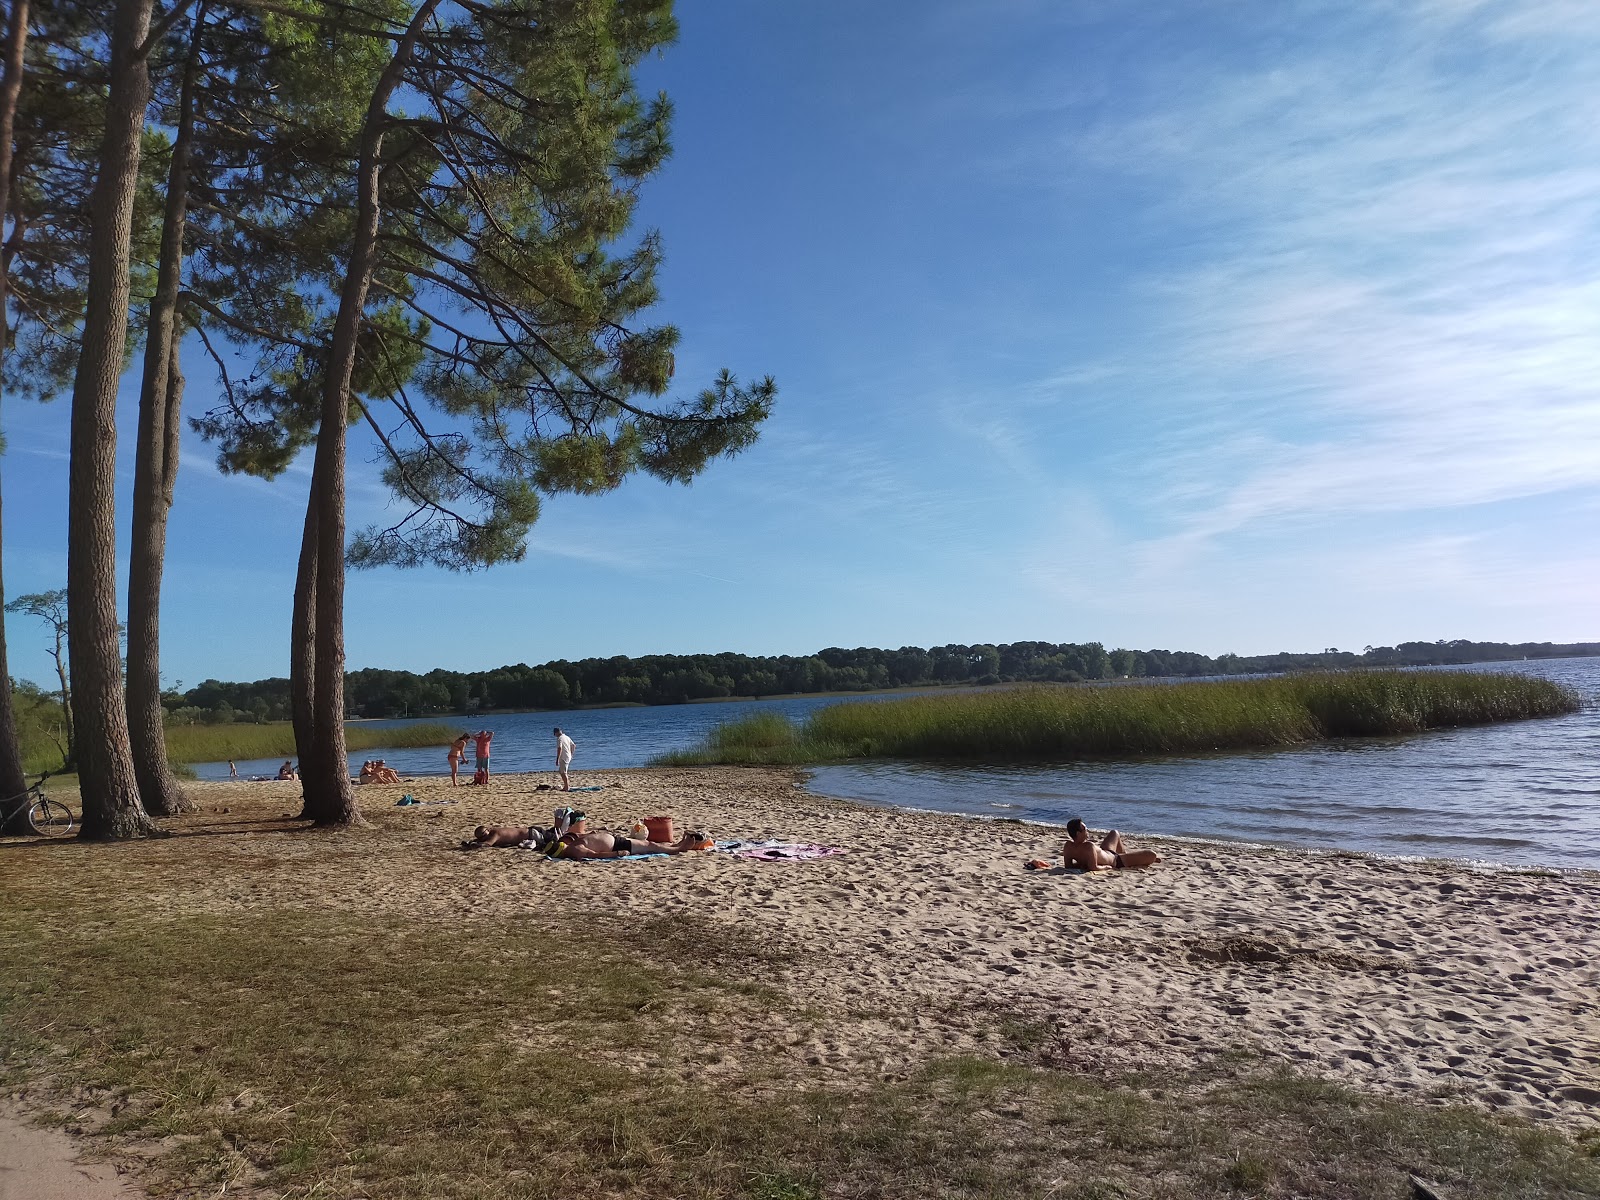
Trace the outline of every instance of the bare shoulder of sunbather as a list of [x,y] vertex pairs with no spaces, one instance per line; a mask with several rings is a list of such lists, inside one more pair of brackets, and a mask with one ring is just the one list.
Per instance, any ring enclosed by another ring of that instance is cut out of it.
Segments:
[[530,827],[522,826],[477,826],[471,839],[462,843],[465,848],[476,849],[515,846],[529,840],[534,831]]

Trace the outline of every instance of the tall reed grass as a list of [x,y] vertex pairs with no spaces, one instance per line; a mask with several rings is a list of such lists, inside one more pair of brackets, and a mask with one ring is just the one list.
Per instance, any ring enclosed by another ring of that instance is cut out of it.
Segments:
[[1508,673],[1374,671],[1306,674],[1255,680],[1113,686],[1026,686],[997,691],[825,706],[797,725],[778,713],[764,712],[716,727],[699,747],[661,757],[664,766],[733,763],[801,764],[874,757],[1004,762],[1095,757],[1112,758],[1276,747],[1329,738],[1409,734],[1426,730],[1546,716],[1576,711],[1580,704],[1577,694],[1548,680]]

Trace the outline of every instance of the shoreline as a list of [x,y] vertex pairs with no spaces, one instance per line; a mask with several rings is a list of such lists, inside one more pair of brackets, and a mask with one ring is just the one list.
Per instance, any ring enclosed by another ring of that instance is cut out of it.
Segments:
[[[1222,838],[1128,830],[1125,834],[1137,840],[1188,845],[1218,851],[1236,851],[1335,858],[1356,858],[1403,864],[1431,865],[1485,874],[1507,873],[1554,877],[1581,876],[1600,882],[1600,868],[1508,863],[1486,860],[1418,855],[1388,854],[1352,847],[1314,847]],[[906,805],[882,804],[857,798],[810,791],[808,783],[806,793],[874,810],[954,817],[976,821],[1031,827],[1064,833],[1068,819],[1056,821],[1039,818],[963,812]]]
[[[1600,882],[1600,867],[1573,867],[1550,864],[1529,864],[1446,856],[1392,854],[1355,847],[1305,846],[1221,837],[1208,838],[1185,834],[1162,833],[1129,828],[1125,832],[1138,839],[1159,841],[1229,852],[1253,852],[1338,858],[1351,856],[1383,862],[1429,865],[1487,874],[1520,874],[1589,878]],[[697,767],[602,767],[573,773],[587,775],[622,775],[634,773],[705,771],[765,771],[792,772],[801,777],[797,785],[807,795],[876,811],[939,816],[989,823],[1035,827],[1042,830],[1064,830],[1066,819],[1056,820],[885,803],[811,790],[810,774],[812,766],[729,765]],[[375,786],[393,787],[406,785],[447,786],[448,771],[435,773],[413,772],[403,776],[402,785],[360,785],[356,791]],[[287,782],[291,781],[241,778],[235,779],[198,779],[182,781],[187,788]],[[497,774],[493,780],[539,780],[556,777],[552,770]]]

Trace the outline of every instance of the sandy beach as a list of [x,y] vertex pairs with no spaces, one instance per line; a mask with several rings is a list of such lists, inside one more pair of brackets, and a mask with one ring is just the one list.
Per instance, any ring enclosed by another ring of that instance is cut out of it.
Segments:
[[[737,1079],[755,1064],[840,1087],[907,1076],[925,1062],[958,1053],[1109,1076],[1186,1071],[1242,1051],[1371,1092],[1414,1100],[1461,1102],[1574,1130],[1592,1129],[1600,1112],[1600,968],[1589,954],[1600,909],[1600,875],[1473,870],[1449,864],[1165,841],[1126,831],[1134,845],[1158,848],[1167,860],[1153,869],[1084,874],[1024,869],[1026,859],[1054,856],[1062,831],[1042,825],[877,809],[805,793],[794,770],[723,768],[594,772],[577,780],[602,789],[569,796],[604,827],[663,812],[721,839],[779,839],[841,847],[847,853],[811,861],[763,862],[719,851],[601,864],[552,862],[529,850],[458,848],[477,823],[547,821],[562,794],[535,789],[550,776],[498,776],[489,786],[452,789],[444,778],[359,789],[373,828],[319,837],[296,832],[297,783],[193,784],[203,812],[171,823],[179,837],[115,848],[117,871],[153,890],[150,904],[216,913],[312,908],[388,914],[397,921],[442,923],[474,938],[526,921],[657,923],[682,915],[769,948],[772,968],[760,980],[792,1001],[707,1033],[705,1053],[672,1060],[685,1077]],[[407,791],[422,804],[394,806]]]
[[[819,1019],[810,1027],[725,1030],[722,1055],[777,1055],[839,1077],[896,1077],[930,1056],[959,1052],[1025,1054],[1040,1063],[1103,1071],[1184,1065],[1241,1048],[1373,1091],[1419,1099],[1446,1098],[1581,1127],[1600,1113],[1600,967],[1589,952],[1600,916],[1600,875],[1469,870],[1449,864],[1165,841],[1126,833],[1167,859],[1151,870],[1087,874],[1026,871],[1024,860],[1054,855],[1061,831],[1045,826],[876,809],[806,794],[795,771],[762,769],[625,770],[581,776],[604,789],[571,796],[599,824],[624,826],[659,811],[725,840],[775,838],[839,846],[849,853],[810,862],[761,862],[717,852],[607,864],[569,864],[517,850],[462,852],[456,845],[480,821],[547,821],[560,793],[533,790],[550,776],[497,777],[488,788],[457,788],[433,779],[361,790],[375,826],[332,854],[326,840],[252,837],[288,809],[297,785],[198,785],[195,792],[210,811],[183,823],[196,827],[253,818],[221,857],[230,868],[189,884],[186,903],[209,909],[302,904],[374,909],[481,930],[557,910],[614,922],[616,915],[692,913],[770,939],[784,964],[775,977]],[[197,845],[185,837],[138,848],[141,857],[187,859]],[[400,793],[446,803],[394,808]]]

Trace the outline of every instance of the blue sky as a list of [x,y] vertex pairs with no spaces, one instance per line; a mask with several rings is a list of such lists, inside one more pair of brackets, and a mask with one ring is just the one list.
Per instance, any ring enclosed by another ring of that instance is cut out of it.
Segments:
[[[549,501],[524,563],[466,576],[432,570],[351,574],[349,666],[471,669],[589,655],[1049,640],[1248,653],[1425,639],[1600,640],[1600,6],[1585,0],[935,0],[890,4],[680,0],[681,42],[644,73],[676,101],[675,158],[647,191],[641,217],[665,235],[662,317],[682,327],[677,383],[698,390],[717,368],[778,378],[780,402],[759,444],[685,489],[638,479],[610,497]],[[164,590],[163,659],[169,681],[286,674],[290,596],[310,462],[273,484],[218,476],[206,444],[186,439]],[[5,404],[5,580],[8,596],[65,585],[66,407]],[[13,673],[47,681],[43,628],[8,617]],[[386,515],[370,460],[352,459],[352,527]],[[204,359],[189,355],[189,404],[197,412],[214,392]],[[121,489],[131,489],[132,404],[123,405]]]

